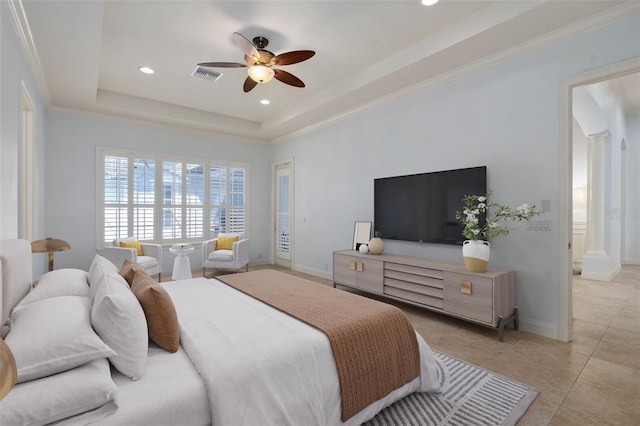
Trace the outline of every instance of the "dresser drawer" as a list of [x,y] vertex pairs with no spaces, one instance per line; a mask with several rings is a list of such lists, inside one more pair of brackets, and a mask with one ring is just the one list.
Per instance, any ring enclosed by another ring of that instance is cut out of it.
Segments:
[[436,288],[441,289],[443,288],[443,282],[442,278],[439,279],[428,276],[418,275],[393,270],[385,269],[384,273],[385,279],[392,279]]
[[391,270],[419,276],[429,277],[442,280],[443,276],[443,271],[441,270],[421,267],[390,262],[385,262],[385,270]]
[[442,309],[443,307],[443,302],[442,298],[429,296],[424,294],[416,293],[412,291],[408,291],[403,289],[392,287],[385,285],[384,288],[384,294],[409,301],[415,303],[423,304],[423,305],[435,308]]
[[494,314],[493,303],[493,281],[491,278],[445,271],[444,274],[444,310],[452,313],[494,326],[497,326],[497,319]]
[[391,278],[385,277],[384,281],[384,285],[388,287],[398,288],[416,293],[438,298],[443,299],[443,289],[441,288],[427,286],[404,281],[398,280]]

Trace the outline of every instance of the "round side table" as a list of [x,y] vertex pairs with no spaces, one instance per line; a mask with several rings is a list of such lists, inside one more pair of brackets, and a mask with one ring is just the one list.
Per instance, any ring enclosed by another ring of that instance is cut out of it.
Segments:
[[174,262],[172,277],[173,280],[192,279],[192,274],[188,254],[194,251],[194,247],[190,245],[182,244],[177,244],[168,249],[171,253],[176,255]]

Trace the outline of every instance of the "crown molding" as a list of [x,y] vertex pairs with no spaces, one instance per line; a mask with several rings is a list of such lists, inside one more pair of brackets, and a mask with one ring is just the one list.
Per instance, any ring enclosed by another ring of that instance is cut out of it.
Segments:
[[51,96],[37,51],[21,0],[10,0],[5,2],[9,9],[15,31],[23,49],[25,56],[31,67],[43,99],[47,107],[51,107],[52,103]]

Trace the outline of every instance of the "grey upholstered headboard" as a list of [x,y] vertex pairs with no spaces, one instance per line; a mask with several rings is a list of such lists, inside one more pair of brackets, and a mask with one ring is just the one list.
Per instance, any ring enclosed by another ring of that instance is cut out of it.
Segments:
[[9,330],[5,326],[13,307],[30,291],[32,280],[32,265],[31,246],[29,242],[25,240],[13,239],[11,240],[0,240],[0,286],[2,291],[0,293],[0,305],[1,323],[2,329],[0,334],[3,338]]

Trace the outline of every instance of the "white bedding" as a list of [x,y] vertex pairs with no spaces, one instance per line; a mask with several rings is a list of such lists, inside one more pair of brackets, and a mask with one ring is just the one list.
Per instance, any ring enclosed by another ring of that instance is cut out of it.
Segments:
[[162,284],[173,298],[180,324],[181,344],[199,372],[207,390],[213,425],[359,425],[393,402],[417,390],[431,392],[439,390],[433,354],[421,337],[417,335],[420,347],[421,373],[419,377],[380,400],[375,402],[343,423],[341,419],[340,387],[336,368],[328,338],[322,332],[233,289],[218,281],[198,278]]
[[[55,393],[38,407],[27,404],[29,413],[34,414],[37,407],[49,421],[63,417],[45,410],[63,408],[64,404],[57,402],[59,396],[74,407],[64,412],[71,416],[83,407],[90,411],[61,420],[61,424],[83,424],[98,419],[93,425],[202,425],[239,426],[243,424],[258,425],[341,425],[341,406],[338,377],[328,338],[319,331],[215,280],[197,279],[164,283],[175,304],[179,316],[182,347],[175,353],[169,353],[151,343],[149,348],[146,370],[142,378],[135,382],[112,368],[110,375],[105,357],[93,362],[105,365],[93,382],[85,377],[78,378],[90,364],[49,376],[20,384],[1,402],[4,406],[25,393],[41,397],[49,381],[60,389],[59,380],[63,381],[65,391]],[[31,289],[30,244],[22,240],[0,240],[0,317],[6,320],[13,308]],[[431,351],[418,335],[422,371],[419,377],[380,400],[373,403],[347,421],[347,425],[358,425],[372,417],[386,406],[416,390],[437,391],[435,360]],[[91,400],[91,406],[77,407],[77,391]],[[107,404],[95,403],[94,395],[107,395]],[[83,389],[95,381],[99,386],[90,392]],[[117,406],[117,410],[111,415],[101,418]],[[66,297],[62,293],[49,297]]]
[[205,389],[199,376],[190,360],[182,348],[175,353],[170,353],[152,343],[150,343],[145,375],[138,380],[134,381],[112,368],[112,377],[118,389],[118,409],[111,415],[91,424],[96,425],[168,426],[183,425],[197,426],[211,424],[211,417]]

